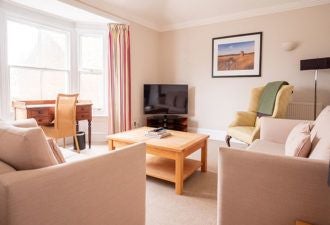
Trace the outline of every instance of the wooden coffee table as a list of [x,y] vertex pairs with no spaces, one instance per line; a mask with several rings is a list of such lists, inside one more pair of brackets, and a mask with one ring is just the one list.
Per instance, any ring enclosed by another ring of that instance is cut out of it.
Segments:
[[[168,130],[172,135],[161,139],[146,137],[145,132],[155,128],[144,127],[108,136],[109,151],[110,150],[138,142],[145,142],[147,147],[146,148],[147,153],[146,160],[146,174],[149,176],[154,177],[175,183],[175,190],[177,194],[182,194],[183,190],[183,181],[191,175],[198,169],[201,168],[201,172],[206,172],[207,168],[207,143],[208,135]],[[199,161],[185,158],[188,156],[201,148],[201,160]]]

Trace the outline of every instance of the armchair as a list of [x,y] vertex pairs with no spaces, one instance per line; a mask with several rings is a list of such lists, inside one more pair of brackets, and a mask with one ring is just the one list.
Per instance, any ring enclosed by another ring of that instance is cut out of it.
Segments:
[[[234,121],[230,124],[227,131],[226,142],[230,148],[230,139],[233,137],[245,143],[250,144],[256,139],[258,139],[260,135],[260,123],[257,113],[259,105],[259,101],[265,86],[261,86],[263,87],[252,88],[249,104],[248,111],[241,111],[236,113]],[[293,91],[293,85],[283,85],[280,89],[277,94],[274,108],[273,113],[271,117],[276,118],[284,118],[286,114],[288,104]]]

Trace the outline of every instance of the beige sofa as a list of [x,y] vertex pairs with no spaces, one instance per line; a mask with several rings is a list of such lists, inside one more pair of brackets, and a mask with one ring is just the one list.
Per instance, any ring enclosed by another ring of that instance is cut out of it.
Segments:
[[75,153],[63,152],[68,162],[40,169],[17,171],[4,162],[0,161],[0,225],[118,225],[145,225],[145,189],[146,185],[145,158],[145,144],[137,144],[99,156],[83,159],[84,157]]
[[229,148],[220,148],[219,153],[218,194],[218,225],[236,225],[240,224],[255,225],[294,225],[296,220],[301,220],[317,225],[330,225],[330,188],[327,183],[329,167],[330,151],[330,105],[321,112],[315,123],[311,132],[312,144],[312,151],[309,158],[290,157],[284,155],[284,146],[286,138],[293,127],[301,121],[269,118],[262,118],[260,140],[255,141],[245,150]]

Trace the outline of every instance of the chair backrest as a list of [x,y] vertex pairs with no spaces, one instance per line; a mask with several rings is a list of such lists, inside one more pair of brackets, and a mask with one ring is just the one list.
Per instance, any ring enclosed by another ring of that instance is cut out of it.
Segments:
[[293,93],[293,88],[295,88],[291,85],[283,85],[279,91],[278,91],[276,99],[273,113],[272,117],[277,118],[285,118],[287,111],[288,105],[291,99],[291,97]]
[[[278,92],[276,98],[274,109],[272,116],[272,117],[279,118],[284,118],[286,114],[288,105],[290,100],[290,98],[293,92],[293,86],[291,85],[283,85]],[[253,88],[251,92],[249,105],[248,110],[249,111],[256,112],[258,111],[259,103],[260,98],[265,87],[266,86],[262,86],[262,87]]]
[[55,129],[57,129],[57,133],[61,136],[69,135],[71,134],[75,134],[76,128],[76,105],[77,99],[79,94],[58,94],[56,102],[55,113]]

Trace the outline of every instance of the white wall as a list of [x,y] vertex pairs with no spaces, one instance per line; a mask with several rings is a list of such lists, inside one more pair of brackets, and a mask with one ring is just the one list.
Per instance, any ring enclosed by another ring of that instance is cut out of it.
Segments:
[[[189,102],[189,126],[191,130],[211,134],[211,137],[223,138],[228,124],[232,121],[235,111],[247,110],[249,94],[252,87],[258,86],[274,80],[286,80],[295,86],[293,101],[313,102],[314,71],[300,71],[299,65],[301,59],[321,57],[330,57],[330,28],[329,24],[330,18],[330,4],[316,7],[245,19],[161,33],[160,39],[160,73],[164,83],[186,83],[190,85]],[[212,38],[231,35],[255,32],[263,31],[262,70],[262,77],[254,78],[211,78],[212,70]],[[330,70],[320,71],[318,93],[319,101],[325,104],[330,104]],[[216,142],[211,142],[208,155],[209,170],[216,171],[217,165],[217,150]],[[290,53],[281,49],[281,43],[286,41],[295,41],[299,42],[298,48]],[[192,158],[199,159],[199,154],[194,154]]]
[[[189,127],[212,130],[218,132],[224,131],[233,118],[235,111],[247,109],[249,92],[252,87],[261,85],[274,80],[286,80],[295,86],[293,101],[302,101],[313,102],[313,89],[314,75],[313,71],[300,71],[299,67],[300,59],[320,57],[330,57],[330,28],[329,24],[330,18],[330,4],[316,7],[257,17],[173,31],[161,33],[160,50],[160,72],[164,82],[172,83],[188,83],[191,89],[189,102],[190,108],[190,116]],[[258,78],[211,78],[212,70],[211,64],[212,48],[212,38],[231,35],[255,32],[263,31],[262,70],[262,77]],[[330,70],[322,70],[319,77],[319,101],[325,104],[330,104]],[[286,52],[280,48],[283,41],[296,41],[300,43],[297,49],[291,52]]]

